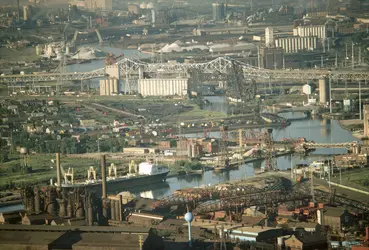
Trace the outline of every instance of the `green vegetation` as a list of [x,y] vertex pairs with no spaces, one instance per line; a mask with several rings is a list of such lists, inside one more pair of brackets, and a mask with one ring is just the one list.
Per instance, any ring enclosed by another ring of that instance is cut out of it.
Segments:
[[190,111],[185,112],[174,116],[174,117],[181,118],[192,118],[190,119],[203,118],[209,117],[216,118],[225,118],[227,115],[225,113],[221,112],[212,111],[200,109],[198,106],[193,106],[193,109]]

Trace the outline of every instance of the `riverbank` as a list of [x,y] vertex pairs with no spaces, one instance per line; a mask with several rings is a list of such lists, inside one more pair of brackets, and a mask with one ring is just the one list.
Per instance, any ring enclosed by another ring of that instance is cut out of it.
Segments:
[[344,129],[351,132],[354,137],[361,140],[364,137],[363,132],[363,120],[355,119],[351,119],[349,120],[338,120],[339,125]]

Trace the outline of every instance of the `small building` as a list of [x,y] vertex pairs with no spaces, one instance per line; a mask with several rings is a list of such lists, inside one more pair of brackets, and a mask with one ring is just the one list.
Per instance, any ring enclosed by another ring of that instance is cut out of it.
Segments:
[[340,232],[345,228],[347,228],[353,226],[355,222],[355,217],[350,213],[346,209],[337,207],[330,207],[324,209],[323,214],[324,225],[328,226],[332,229],[331,230],[336,232]]
[[14,114],[18,114],[18,106],[16,105],[10,105],[7,107],[9,111],[10,111]]
[[26,100],[22,102],[23,105],[28,107],[43,106],[45,103],[45,101],[41,100]]
[[80,126],[87,127],[92,127],[96,126],[96,121],[93,119],[81,119],[80,122]]
[[137,224],[145,226],[151,226],[157,224],[159,224],[164,218],[163,216],[151,214],[149,213],[144,213],[138,212],[140,213],[131,213],[131,214],[127,216],[127,221],[131,223]]
[[162,140],[158,142],[158,145],[159,149],[167,149],[171,148],[171,141],[169,140]]
[[293,222],[295,223],[290,223],[288,224],[288,228],[292,229],[293,231],[297,231],[301,229],[303,229],[307,232],[315,232],[320,230],[321,226],[317,223],[299,222]]
[[285,249],[292,250],[308,250],[323,249],[327,249],[327,240],[325,236],[320,233],[315,233],[299,232],[284,241]]
[[352,154],[346,154],[342,155],[335,155],[334,158],[335,163],[336,167],[345,168],[361,167],[369,165],[368,164],[368,155],[366,154],[360,154],[356,155]]
[[278,237],[283,236],[283,230],[281,229],[270,227],[256,226],[252,226],[250,227],[237,227],[226,230],[224,231],[228,233],[228,237],[232,239],[237,239],[241,241],[248,241],[259,242],[274,241],[272,240]]

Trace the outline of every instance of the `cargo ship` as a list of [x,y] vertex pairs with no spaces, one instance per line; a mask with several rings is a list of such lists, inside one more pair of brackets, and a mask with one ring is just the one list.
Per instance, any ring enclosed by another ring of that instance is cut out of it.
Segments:
[[[137,165],[132,162],[129,167],[129,173],[125,175],[118,176],[116,167],[113,163],[108,167],[107,184],[108,189],[112,190],[119,189],[126,189],[124,190],[135,188],[140,186],[149,185],[157,183],[165,182],[167,176],[170,170],[167,167],[159,165],[150,161],[146,162],[143,162]],[[76,188],[80,187],[87,188],[99,188],[102,184],[102,179],[96,179],[96,171],[91,166],[87,172],[87,179],[84,181],[73,181],[73,169],[68,169],[68,171],[63,173],[64,177],[64,183],[61,183],[61,187],[66,189],[71,188]]]

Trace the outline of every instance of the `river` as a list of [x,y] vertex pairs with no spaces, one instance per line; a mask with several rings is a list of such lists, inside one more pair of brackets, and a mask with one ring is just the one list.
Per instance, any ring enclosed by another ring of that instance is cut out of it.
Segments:
[[[107,53],[111,53],[115,55],[116,56],[122,55],[123,53],[125,58],[136,59],[143,59],[151,57],[151,55],[142,53],[135,49],[122,49],[111,47],[105,47],[91,46],[97,49],[99,49]],[[103,59],[101,60],[94,60],[89,63],[77,64],[67,65],[67,72],[73,73],[74,72],[87,72],[102,68],[105,66],[105,60]],[[99,87],[99,80],[101,79],[91,79],[90,82],[90,87],[95,88]],[[121,84],[122,84],[121,89],[124,89],[124,80],[120,80]]]
[[[352,136],[351,132],[344,130],[337,121],[324,119],[309,119],[305,120],[301,120],[293,121],[290,126],[283,128],[273,129],[273,138],[276,140],[280,140],[283,138],[295,138],[304,137],[309,140],[312,140],[318,143],[326,143],[347,142],[358,141],[355,137]],[[154,188],[149,192],[145,192],[145,196],[156,198],[161,198],[165,196],[170,195],[176,190],[181,188],[192,187],[203,185],[214,184],[227,181],[240,180],[254,175],[254,169],[265,165],[263,161],[258,161],[240,166],[237,170],[221,173],[215,173],[211,171],[206,172],[202,175],[185,176],[169,178],[166,187]],[[316,160],[323,160],[331,154],[339,154],[346,153],[347,149],[318,149],[309,156],[305,157],[288,155],[277,158],[277,167],[282,170],[285,170],[296,164],[305,163],[310,163]],[[303,116],[303,114],[299,112],[293,113],[284,113],[280,115],[289,118],[295,118]],[[210,136],[213,137],[220,137],[219,132],[212,132]],[[188,134],[187,137],[194,137],[198,134]],[[217,103],[216,109],[220,108]]]

